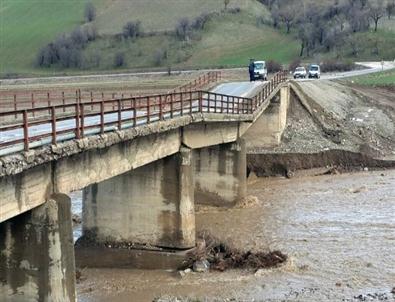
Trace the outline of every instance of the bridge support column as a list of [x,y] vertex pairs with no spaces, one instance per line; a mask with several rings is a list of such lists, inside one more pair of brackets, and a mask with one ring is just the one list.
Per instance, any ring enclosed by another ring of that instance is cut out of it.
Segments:
[[70,198],[62,194],[54,194],[47,202],[40,206],[6,221],[0,224],[0,297],[6,301],[66,301],[76,301],[75,288],[75,276],[74,253],[70,204]]
[[223,144],[195,150],[195,200],[197,203],[221,206],[233,206],[239,200],[246,196],[246,149],[244,140],[240,139],[233,143]]
[[165,158],[102,182],[88,187],[84,190],[83,203],[83,237],[100,243],[109,242],[116,243],[128,243],[185,249],[195,246],[195,225],[192,154],[191,150],[183,147],[179,153]]

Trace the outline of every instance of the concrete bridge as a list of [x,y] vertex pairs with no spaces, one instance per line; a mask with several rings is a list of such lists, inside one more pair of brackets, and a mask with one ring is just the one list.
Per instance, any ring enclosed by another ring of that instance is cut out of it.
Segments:
[[[0,116],[15,116],[16,121],[0,127],[0,150],[4,155],[0,158],[0,295],[8,301],[75,301],[75,265],[69,192],[83,189],[83,237],[91,243],[130,243],[184,250],[195,246],[195,224],[194,203],[204,203],[220,206],[231,206],[246,196],[246,152],[244,139],[251,127],[259,127],[268,144],[278,143],[285,125],[290,93],[290,88],[283,73],[278,73],[270,82],[259,85],[252,85],[240,90],[240,84],[224,84],[211,91],[193,91],[146,97],[104,101],[85,104],[80,103],[1,113]],[[41,118],[31,119],[35,109],[50,113]],[[230,89],[235,95],[222,94]]]

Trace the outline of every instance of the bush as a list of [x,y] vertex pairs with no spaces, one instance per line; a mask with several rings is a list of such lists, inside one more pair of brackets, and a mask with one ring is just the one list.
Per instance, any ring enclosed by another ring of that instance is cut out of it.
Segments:
[[187,39],[190,28],[190,23],[188,18],[181,18],[178,22],[175,28],[175,33],[178,38],[182,40],[186,40]]
[[115,54],[114,61],[114,67],[117,67],[115,68],[126,66],[126,63],[124,53],[120,52],[119,52]]
[[141,22],[138,20],[134,22],[130,22],[132,21],[126,23],[123,28],[122,34],[124,38],[136,38],[140,36],[141,36],[142,32],[141,26]]
[[91,22],[95,19],[96,15],[96,10],[94,6],[91,2],[87,2],[89,3],[86,3],[84,14],[84,19],[85,17],[86,22]]
[[235,7],[228,9],[228,12],[231,14],[237,14],[241,12],[241,8],[239,7]]
[[290,64],[288,68],[290,70],[288,71],[293,71],[298,67],[301,65],[301,60],[297,58],[298,59],[294,59]]
[[278,72],[282,70],[283,70],[282,65],[279,63],[273,60],[269,60],[267,63],[267,70],[269,73],[273,73]]
[[324,72],[328,72],[339,71],[341,72],[346,71],[350,71],[354,69],[355,69],[355,64],[351,62],[346,62],[331,60],[326,60],[328,61],[324,61],[321,65],[321,71]]

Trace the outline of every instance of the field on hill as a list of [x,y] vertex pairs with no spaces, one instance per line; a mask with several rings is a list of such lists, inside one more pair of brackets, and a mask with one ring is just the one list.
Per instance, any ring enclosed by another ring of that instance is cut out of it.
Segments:
[[[33,67],[34,61],[39,49],[49,42],[62,32],[68,32],[78,25],[82,23],[83,17],[84,1],[48,1],[40,0],[36,1],[22,0],[0,0],[0,74],[12,73],[35,72],[41,72]],[[42,73],[49,73],[45,69]]]
[[395,69],[391,70],[362,76],[352,78],[349,80],[356,84],[370,86],[390,86],[395,88]]
[[[33,75],[78,74],[104,72],[121,72],[129,70],[166,69],[246,66],[249,58],[273,60],[286,64],[298,57],[300,49],[300,42],[297,37],[297,31],[292,29],[290,34],[286,34],[283,27],[279,30],[269,26],[271,18],[267,8],[256,0],[230,0],[228,10],[224,13],[224,0],[151,0],[147,1],[137,0],[91,0],[96,8],[96,18],[92,23],[98,31],[98,38],[83,48],[82,55],[84,62],[80,67],[66,68],[57,63],[49,67],[35,67],[38,51],[63,33],[69,33],[79,26],[84,25],[84,9],[88,0],[65,1],[27,0],[1,0],[0,5],[0,78],[15,75]],[[348,41],[339,49],[327,53],[317,54],[307,60],[321,60],[327,58],[346,58],[360,60],[377,60],[395,58],[395,17],[391,20],[382,18],[377,34],[372,31],[357,33],[355,37],[358,41],[363,42],[357,58],[352,56]],[[192,38],[181,40],[170,34],[163,34],[164,31],[172,31],[181,18],[189,18],[190,23],[203,13],[214,13],[202,30],[194,32]],[[119,39],[118,35],[127,21],[141,21],[144,36],[137,39]],[[124,63],[116,69],[114,63],[116,54],[122,54]],[[236,7],[241,9],[237,12],[233,11]]]

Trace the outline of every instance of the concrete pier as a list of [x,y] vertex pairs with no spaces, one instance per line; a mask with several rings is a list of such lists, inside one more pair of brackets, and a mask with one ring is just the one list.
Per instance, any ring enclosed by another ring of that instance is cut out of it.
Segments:
[[91,185],[84,190],[83,201],[83,236],[100,243],[108,242],[131,243],[181,249],[192,248],[195,244],[195,224],[192,153],[190,149],[182,147],[179,153],[151,163],[121,175],[99,183]]
[[281,87],[279,92],[271,101],[268,107],[242,137],[247,141],[247,149],[252,150],[262,148],[262,146],[269,147],[279,146],[282,136],[286,126],[287,114],[290,101],[290,90],[288,86]]
[[56,194],[51,196],[47,202],[40,206],[6,221],[0,224],[0,300],[12,302],[27,301],[56,301],[63,302],[76,301],[75,286],[75,275],[74,254],[70,205],[70,200],[67,195]]
[[246,149],[244,140],[240,139],[233,143],[223,144],[194,150],[195,162],[195,201],[198,203],[219,206],[233,206],[239,200],[246,196]]

